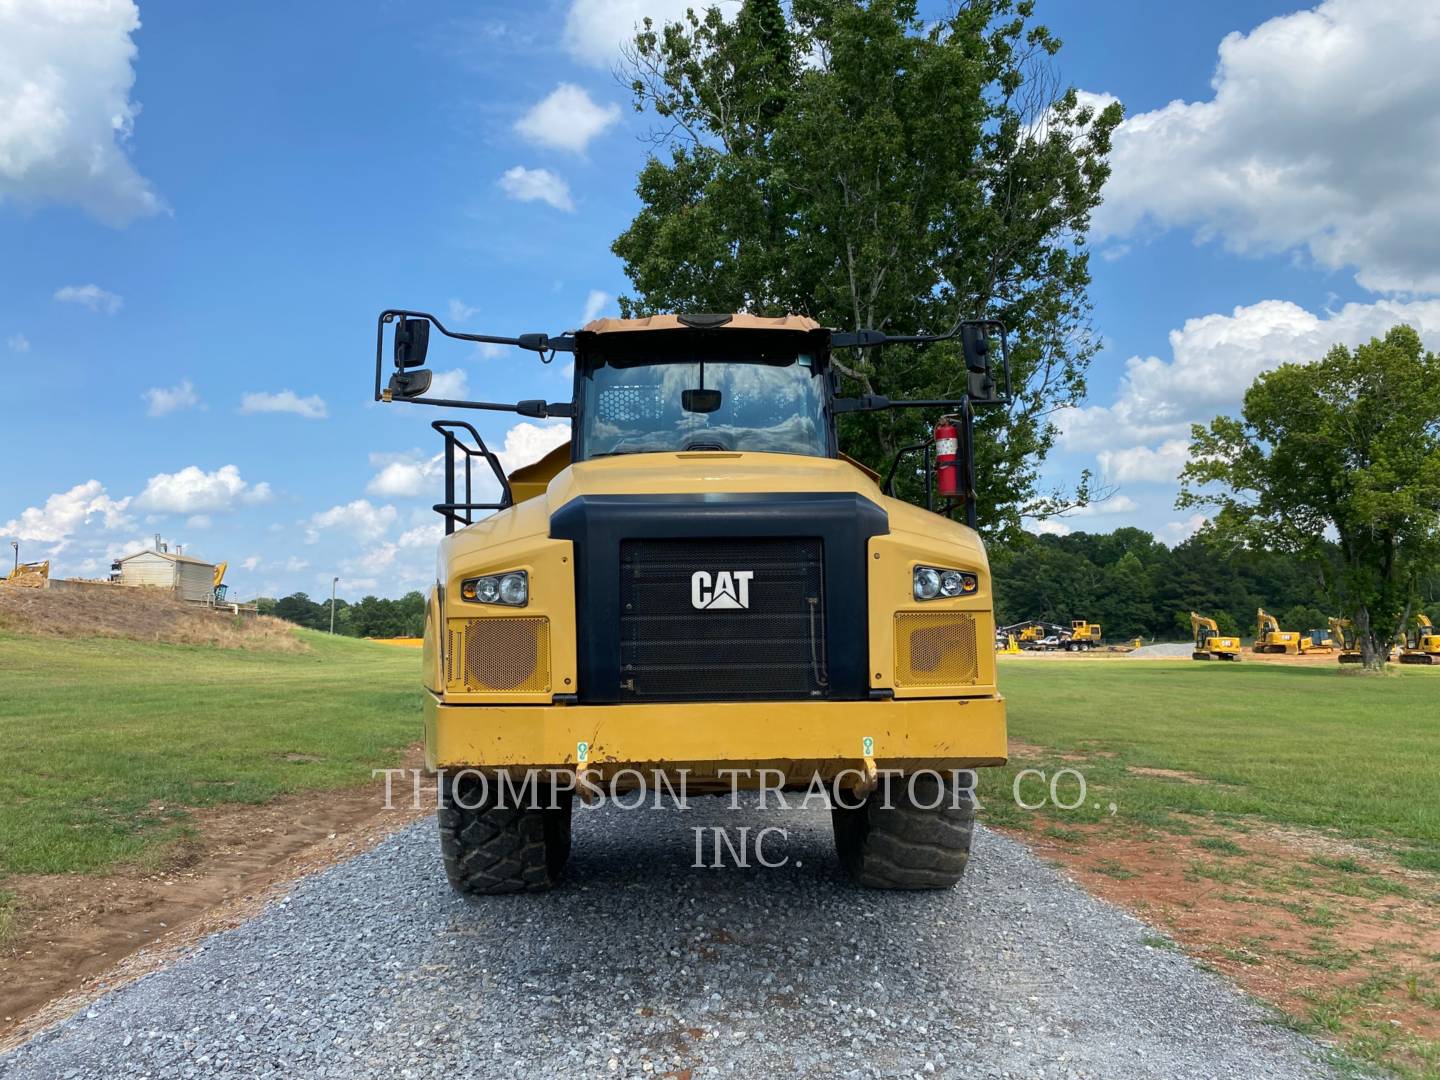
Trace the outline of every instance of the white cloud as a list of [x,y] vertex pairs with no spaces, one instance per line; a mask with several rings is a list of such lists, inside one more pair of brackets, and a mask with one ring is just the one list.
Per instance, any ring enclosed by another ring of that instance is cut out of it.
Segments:
[[1113,405],[1090,406],[1064,411],[1057,419],[1062,429],[1061,446],[1068,450],[1094,450],[1188,438],[1189,424],[1239,409],[1244,393],[1259,374],[1285,363],[1318,361],[1334,344],[1358,345],[1402,322],[1417,328],[1429,349],[1440,349],[1440,300],[1410,301],[1381,300],[1370,304],[1353,303],[1318,316],[1288,301],[1268,300],[1235,309],[1229,314],[1212,314],[1192,319],[1169,335],[1171,359],[1131,357]]
[[202,530],[210,528],[212,524],[212,520],[210,516],[206,514],[197,514],[187,518],[185,523],[187,528]]
[[311,516],[308,520],[306,530],[306,541],[311,544],[317,542],[322,532],[334,530],[346,533],[363,542],[372,542],[385,534],[395,522],[398,512],[390,505],[376,506],[364,499],[357,499],[347,504],[339,505]]
[[123,298],[94,284],[87,284],[82,286],[69,285],[58,288],[52,297],[55,301],[82,305],[92,311],[115,315],[123,306]]
[[1206,524],[1208,519],[1202,514],[1196,513],[1182,521],[1171,521],[1162,526],[1159,536],[1165,542],[1173,546],[1186,540]]
[[1072,530],[1061,522],[1052,518],[1033,521],[1025,526],[1026,530],[1035,535],[1051,535],[1062,536],[1069,535]]
[[453,399],[465,399],[468,394],[468,380],[466,372],[462,369],[455,369],[445,372],[434,372],[432,379],[431,386],[426,396],[431,397]]
[[1303,250],[1322,268],[1354,267],[1359,284],[1383,292],[1440,293],[1440,267],[1433,255],[1440,241],[1440,141],[1440,8],[1407,0],[1327,0],[1314,8],[1270,19],[1247,34],[1233,33],[1221,41],[1211,100],[1168,105],[1127,119],[1115,133],[1104,205],[1093,215],[1093,239],[1124,238],[1149,226],[1196,229],[1201,239],[1218,239],[1231,251],[1256,255]]
[[1174,483],[1189,458],[1189,441],[1183,438],[1165,441],[1157,447],[1137,446],[1121,449],[1099,451],[1097,457],[1106,479],[1115,483],[1142,482]]
[[591,289],[588,295],[581,321],[582,326],[599,317],[602,311],[612,298],[608,294],[600,290]]
[[133,524],[124,513],[131,500],[127,498],[114,499],[109,496],[100,481],[91,479],[66,491],[49,496],[43,507],[29,507],[0,527],[0,534],[22,540],[63,546],[76,531],[93,523],[98,519],[105,529],[131,528]]
[[308,561],[295,556],[291,556],[286,561],[283,568],[288,572],[294,573],[303,571],[309,567]]
[[546,168],[530,169],[517,165],[504,173],[498,183],[510,198],[523,202],[542,201],[556,209],[567,212],[573,212],[575,208],[566,180]]
[[397,544],[389,542],[382,542],[367,549],[356,557],[342,561],[339,566],[341,577],[353,588],[373,588],[375,579],[371,577],[356,579],[352,575],[362,574],[369,575],[390,569],[398,557],[399,549]]
[[417,547],[432,547],[436,545],[443,539],[444,533],[443,525],[440,521],[436,521],[414,527],[402,533],[397,542],[400,548]]
[[[366,485],[367,494],[385,498],[429,497],[438,493],[444,477],[443,453],[426,456],[414,452],[407,454],[371,454],[370,463],[379,470]],[[521,421],[508,430],[495,453],[507,474],[538,460],[551,450],[568,442],[570,435],[569,423],[562,421],[535,423]],[[481,502],[492,500],[498,496],[498,488],[488,470],[482,466],[475,471],[473,501]],[[457,471],[457,493],[460,481]]]
[[123,150],[141,107],[128,98],[134,82],[133,61],[137,51],[130,35],[140,26],[137,7],[131,0],[8,0],[0,5],[0,202],[9,197],[27,203],[53,202],[76,205],[104,223],[119,226],[165,208],[147,181],[137,173]]
[[539,424],[524,422],[518,423],[506,433],[504,445],[496,454],[507,474],[539,460],[552,450],[569,442],[571,430],[567,421],[552,421]]
[[603,106],[596,103],[584,89],[573,84],[561,82],[550,94],[527,111],[515,124],[516,131],[526,138],[547,147],[583,154],[590,142],[619,120],[620,108],[612,102]]
[[328,414],[324,400],[318,394],[302,398],[289,388],[276,393],[262,392],[248,392],[243,394],[239,411],[243,414],[276,413],[290,413],[310,419],[325,419]]
[[458,324],[466,322],[477,312],[478,308],[464,303],[460,299],[451,298],[447,303],[447,314],[452,323]]
[[597,67],[608,68],[619,59],[621,46],[630,42],[646,15],[652,19],[657,29],[664,24],[682,19],[688,8],[703,9],[710,4],[697,0],[572,0],[562,35],[562,45],[577,59]]
[[366,493],[386,498],[398,498],[419,497],[438,490],[439,479],[443,474],[443,455],[437,454],[426,458],[416,453],[406,455],[371,454],[371,466],[379,466],[379,470],[366,486]]
[[1115,494],[1103,500],[1089,503],[1061,513],[1058,517],[1067,519],[1106,516],[1132,513],[1140,508],[1134,500],[1125,494]]
[[199,406],[200,400],[191,382],[187,379],[177,385],[169,388],[159,387],[147,389],[142,395],[147,403],[147,416],[160,417],[179,410]]
[[242,569],[248,572],[252,572],[260,565],[262,561],[260,557],[255,555],[249,555],[240,564]]
[[191,515],[229,511],[240,505],[249,505],[266,501],[272,496],[268,483],[249,484],[241,476],[236,465],[226,465],[212,472],[207,472],[192,464],[172,474],[161,473],[150,478],[141,494],[134,499],[135,508],[159,512]]
[[24,353],[30,350],[31,345],[28,339],[22,334],[14,334],[6,338],[6,345],[11,352]]

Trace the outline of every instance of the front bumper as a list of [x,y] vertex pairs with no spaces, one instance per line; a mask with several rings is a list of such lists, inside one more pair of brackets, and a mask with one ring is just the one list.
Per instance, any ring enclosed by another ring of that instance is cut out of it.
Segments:
[[941,771],[1003,764],[1007,758],[1004,698],[1000,694],[977,698],[825,702],[741,702],[621,705],[512,706],[498,705],[450,705],[426,691],[424,709],[426,757],[429,768],[575,768],[579,763],[604,776],[629,767],[671,770],[686,768],[698,776],[715,776],[721,769],[779,768],[792,776],[831,776],[866,762],[867,738],[871,759],[879,769]]

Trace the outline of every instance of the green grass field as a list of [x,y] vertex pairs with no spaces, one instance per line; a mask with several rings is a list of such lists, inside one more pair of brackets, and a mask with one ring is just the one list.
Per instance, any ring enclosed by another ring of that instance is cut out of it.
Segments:
[[[1395,847],[1403,865],[1440,872],[1440,674],[1415,669],[1377,677],[1335,667],[1119,660],[1105,663],[1081,661],[1014,661],[1003,663],[1000,678],[1009,703],[1010,735],[1015,741],[1080,754],[1093,794],[1075,820],[1098,820],[1115,801],[1118,814],[1147,824],[1174,823],[1176,814],[1251,815],[1271,822],[1334,830],[1345,837],[1374,839]],[[1132,774],[1131,767],[1179,770],[1214,783],[1190,784]],[[981,794],[1009,792],[1014,768],[981,783]],[[991,798],[992,813],[1011,824],[1021,815],[1007,799]],[[1069,764],[1055,755],[1048,760],[1052,767]],[[1021,792],[1040,791],[1027,780]]]
[[300,630],[309,651],[290,653],[154,644],[114,639],[67,640],[0,634],[0,738],[6,767],[0,771],[0,888],[6,874],[102,870],[166,842],[185,828],[186,808],[263,802],[285,793],[328,790],[369,781],[371,768],[394,765],[404,747],[420,739],[419,652]]

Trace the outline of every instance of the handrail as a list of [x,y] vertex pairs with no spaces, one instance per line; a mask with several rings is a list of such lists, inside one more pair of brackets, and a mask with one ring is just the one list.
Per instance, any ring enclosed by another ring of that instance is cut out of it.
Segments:
[[[490,450],[474,427],[466,422],[454,420],[433,421],[430,426],[442,435],[445,441],[444,461],[445,477],[445,502],[434,504],[433,509],[446,519],[446,535],[452,534],[457,525],[467,526],[475,523],[475,510],[497,511],[506,509],[514,504],[513,491],[497,456]],[[473,462],[476,457],[484,459],[491,469],[500,486],[502,497],[499,502],[474,502],[473,497]],[[455,456],[457,448],[464,454],[464,500],[456,502],[456,463]],[[474,446],[466,444],[450,429],[462,429],[474,439]]]

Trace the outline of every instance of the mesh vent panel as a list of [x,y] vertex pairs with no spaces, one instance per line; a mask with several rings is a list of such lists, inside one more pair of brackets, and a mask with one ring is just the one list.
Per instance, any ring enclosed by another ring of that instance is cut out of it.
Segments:
[[897,688],[972,685],[978,682],[978,661],[974,615],[962,612],[903,612],[895,614],[894,625],[895,649],[895,681]]
[[454,692],[483,693],[505,692],[542,693],[550,689],[549,655],[550,651],[548,619],[543,617],[480,617],[448,620],[445,660],[446,690]]

